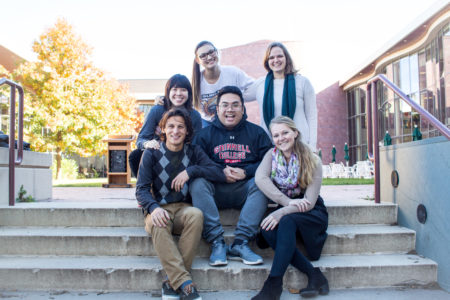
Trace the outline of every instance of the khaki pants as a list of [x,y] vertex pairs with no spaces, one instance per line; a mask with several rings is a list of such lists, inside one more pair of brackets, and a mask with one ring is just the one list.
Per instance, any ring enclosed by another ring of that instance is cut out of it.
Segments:
[[[170,219],[166,227],[161,227],[153,226],[150,214],[145,217],[145,230],[152,236],[153,244],[163,267],[169,279],[170,284],[175,290],[179,288],[181,284],[188,280],[192,280],[190,271],[197,247],[200,240],[203,227],[203,216],[201,211],[186,203],[179,202],[177,203],[170,203],[161,207],[169,213]],[[180,234],[179,242],[177,247],[172,234]]]

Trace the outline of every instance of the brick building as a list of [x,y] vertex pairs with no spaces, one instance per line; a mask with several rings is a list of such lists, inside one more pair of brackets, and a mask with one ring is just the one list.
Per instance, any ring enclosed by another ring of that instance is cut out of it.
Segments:
[[24,61],[24,59],[10,50],[1,45],[0,46],[0,65],[2,65],[10,72],[12,72],[20,63]]
[[[378,74],[384,74],[411,98],[430,112],[446,126],[450,125],[450,3],[440,2],[433,6],[368,59],[366,63],[359,65],[355,62],[354,72],[349,76],[316,93],[318,114],[318,131],[317,148],[321,148],[324,164],[331,162],[331,150],[334,144],[337,150],[336,161],[344,161],[344,145],[348,142],[350,159],[350,164],[366,159],[367,151],[367,111],[365,103],[366,81]],[[378,141],[382,141],[386,130],[391,136],[394,144],[412,141],[413,128],[417,125],[424,138],[436,136],[440,134],[410,108],[400,102],[392,93],[385,91],[381,96],[378,115],[380,121]],[[262,62],[266,47],[272,41],[262,40],[221,50],[221,65],[234,65],[242,69],[251,76],[257,78],[266,74]],[[311,70],[311,63],[305,60],[302,42],[282,41],[288,49],[294,61],[296,68]],[[259,123],[259,111],[256,103],[247,103],[251,122]]]

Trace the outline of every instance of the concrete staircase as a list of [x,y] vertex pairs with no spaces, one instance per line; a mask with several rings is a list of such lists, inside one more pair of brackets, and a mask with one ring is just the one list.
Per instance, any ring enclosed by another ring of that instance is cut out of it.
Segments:
[[[142,214],[133,201],[129,203],[111,208],[109,203],[84,205],[67,203],[59,204],[50,202],[46,203],[21,204],[12,208],[0,207],[0,290],[23,290],[138,291],[159,290],[162,278],[162,269],[156,256],[151,239],[144,230]],[[369,201],[331,201],[327,203],[330,218],[329,235],[324,248],[322,258],[313,264],[321,268],[328,279],[331,288],[352,288],[434,284],[437,280],[437,265],[432,261],[414,254],[415,246],[415,232],[395,225],[397,220],[397,206],[392,204],[382,204],[376,205]],[[201,290],[247,290],[260,288],[269,272],[273,254],[271,250],[262,250],[252,247],[266,259],[263,266],[248,266],[238,262],[230,261],[228,266],[212,268],[208,265],[209,247],[203,240],[199,245],[198,256],[193,265],[193,277]],[[221,211],[222,224],[226,225],[226,240],[233,241],[233,225],[237,223],[238,212],[233,210]],[[306,277],[291,267],[285,276],[285,287],[298,288],[306,285]]]

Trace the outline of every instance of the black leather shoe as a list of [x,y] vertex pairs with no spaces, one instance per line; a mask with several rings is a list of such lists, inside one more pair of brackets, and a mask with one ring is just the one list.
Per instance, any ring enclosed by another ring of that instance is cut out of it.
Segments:
[[277,277],[273,277],[269,276],[265,282],[262,289],[257,295],[250,299],[255,300],[279,300],[282,292],[282,280],[283,278],[281,276]]
[[326,278],[320,270],[320,268],[314,268],[313,274],[312,274],[310,278],[308,278],[308,284],[306,288],[300,290],[300,293],[301,297],[309,298],[314,297],[320,294],[321,295],[327,295],[329,292],[329,287],[328,282]]

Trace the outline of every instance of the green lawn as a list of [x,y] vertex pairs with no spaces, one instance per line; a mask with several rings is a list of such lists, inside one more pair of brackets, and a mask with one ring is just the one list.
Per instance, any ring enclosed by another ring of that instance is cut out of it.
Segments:
[[323,178],[322,185],[361,185],[374,184],[374,179],[353,178]]
[[[62,180],[53,180],[53,187],[101,187],[103,183],[107,183],[107,178],[91,178],[87,179]],[[349,179],[341,178],[324,178],[322,184],[325,185],[355,185],[370,184],[374,184],[374,180],[370,179],[348,178]],[[136,178],[132,178],[132,183],[136,182]]]

